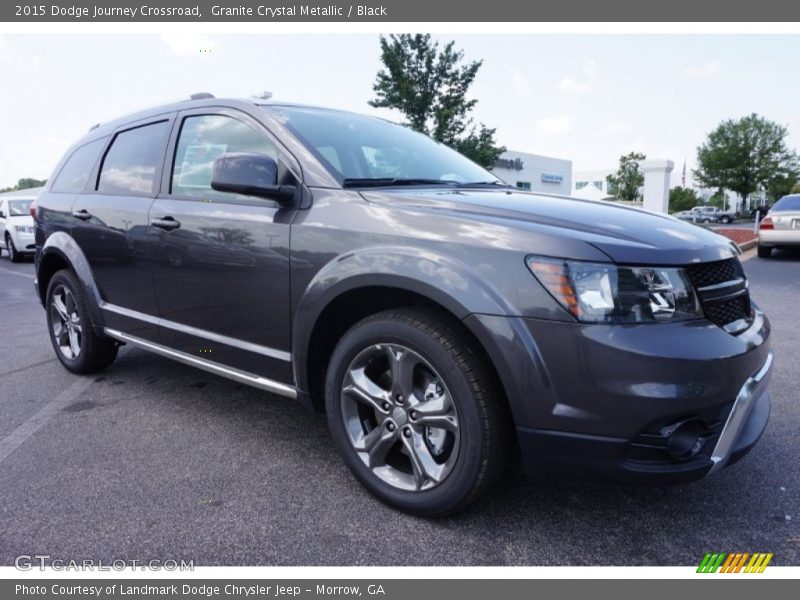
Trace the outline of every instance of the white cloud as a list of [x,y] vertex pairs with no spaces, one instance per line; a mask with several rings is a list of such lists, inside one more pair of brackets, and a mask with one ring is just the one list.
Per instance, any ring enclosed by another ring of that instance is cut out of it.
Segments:
[[638,139],[640,140],[635,140],[626,146],[624,153],[625,154],[632,152],[638,152],[647,155],[647,145],[644,140]]
[[536,123],[537,128],[545,133],[556,134],[567,132],[572,129],[573,123],[573,119],[564,113],[553,117],[539,119]]
[[592,59],[588,58],[583,61],[581,70],[582,75],[579,77],[568,75],[561,78],[558,85],[558,90],[563,93],[572,94],[585,94],[590,92],[597,77],[597,63]]
[[683,77],[687,79],[705,79],[716,75],[720,72],[722,64],[718,61],[711,61],[702,64],[690,65],[686,67],[683,72]]
[[517,67],[511,67],[510,72],[511,82],[514,88],[515,97],[526,97],[531,95],[532,91],[532,86],[530,82],[520,69]]
[[592,85],[589,81],[579,81],[571,77],[567,76],[561,79],[558,85],[558,90],[564,93],[575,94],[585,94],[591,91]]
[[217,43],[208,36],[203,34],[187,33],[170,33],[161,35],[162,41],[176,54],[180,56],[209,56],[216,47]]
[[11,61],[11,54],[9,45],[5,36],[0,35],[0,64],[7,63]]
[[632,131],[633,127],[628,123],[621,121],[617,121],[610,123],[606,126],[606,130],[611,133],[627,133]]

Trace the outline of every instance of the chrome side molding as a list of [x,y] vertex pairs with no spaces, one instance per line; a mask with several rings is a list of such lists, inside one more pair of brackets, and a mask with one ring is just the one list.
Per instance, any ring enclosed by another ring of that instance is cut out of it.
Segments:
[[244,341],[212,332],[151,315],[109,303],[104,302],[100,305],[102,309],[119,315],[138,320],[190,335],[219,343],[286,362],[291,362],[292,358],[290,353],[280,350]]
[[154,353],[177,361],[236,381],[268,392],[291,398],[297,398],[297,392],[295,387],[247,372],[232,368],[198,357],[179,351],[171,349],[159,344],[106,327],[104,331],[106,335],[119,341],[136,346]]

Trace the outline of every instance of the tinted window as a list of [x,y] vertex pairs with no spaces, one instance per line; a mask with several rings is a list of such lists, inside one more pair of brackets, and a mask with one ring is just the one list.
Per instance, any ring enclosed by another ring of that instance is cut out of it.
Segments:
[[264,106],[268,111],[279,120],[339,179],[430,179],[459,182],[496,182],[496,177],[452,149],[406,127],[380,119],[345,112],[298,107]]
[[230,197],[230,195],[212,190],[210,185],[214,160],[222,154],[232,152],[243,152],[269,155],[277,160],[276,148],[263,136],[242,122],[230,117],[219,115],[205,115],[186,118],[181,129],[173,166],[172,193],[176,195]]
[[163,145],[168,131],[168,121],[153,124],[122,132],[116,136],[104,159],[98,183],[98,191],[111,194],[148,195],[153,192],[156,172],[162,158]]
[[105,142],[105,139],[98,139],[76,149],[68,159],[55,179],[51,188],[51,192],[62,193],[79,193],[83,190]]
[[800,195],[793,195],[789,196],[785,196],[778,201],[772,209],[773,212],[790,211],[800,211]]

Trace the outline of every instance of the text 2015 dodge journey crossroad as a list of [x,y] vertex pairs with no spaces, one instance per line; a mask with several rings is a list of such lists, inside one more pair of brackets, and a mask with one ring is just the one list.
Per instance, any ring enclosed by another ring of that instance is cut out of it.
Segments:
[[215,99],[206,94],[93,128],[59,163],[36,207],[37,283],[55,353],[67,370],[91,374],[112,364],[120,344],[129,344],[324,410],[342,458],[364,486],[390,504],[421,515],[449,514],[468,505],[519,457],[529,473],[660,482],[686,481],[703,477],[738,459],[756,443],[769,417],[767,386],[771,368],[768,320],[751,299],[735,245],[695,225],[636,209],[516,190],[452,150],[402,126],[346,112],[302,106]]

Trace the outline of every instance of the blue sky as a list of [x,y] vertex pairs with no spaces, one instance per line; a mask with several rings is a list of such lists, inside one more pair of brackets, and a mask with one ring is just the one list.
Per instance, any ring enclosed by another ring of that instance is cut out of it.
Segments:
[[[669,158],[677,163],[673,180],[676,184],[685,158],[692,167],[696,148],[707,132],[723,119],[756,112],[790,127],[790,145],[800,147],[800,80],[795,76],[800,66],[800,35],[638,35],[436,35],[441,40],[454,39],[469,59],[485,60],[472,91],[479,100],[475,118],[497,128],[499,141],[511,149],[572,159],[574,170],[614,167],[620,154],[639,149],[652,158]],[[137,109],[188,96],[191,92],[208,91],[218,96],[244,97],[270,89],[277,99],[317,104],[400,118],[397,114],[370,109],[371,86],[380,64],[377,34],[209,35],[178,33],[161,35],[0,35],[0,136],[0,188],[12,184],[22,176],[46,177],[65,149],[91,125]]]

